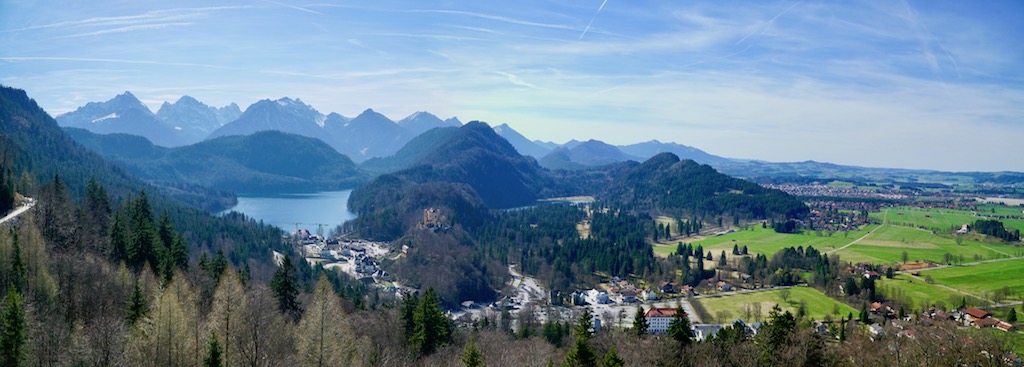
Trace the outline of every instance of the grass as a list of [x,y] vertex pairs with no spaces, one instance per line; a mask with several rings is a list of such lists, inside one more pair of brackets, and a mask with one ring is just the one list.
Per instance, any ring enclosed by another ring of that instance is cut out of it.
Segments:
[[926,308],[941,302],[948,306],[958,304],[963,295],[945,288],[940,287],[933,284],[929,284],[920,278],[904,274],[897,274],[893,279],[883,278],[875,285],[879,292],[889,298],[902,299],[904,303],[908,303],[916,310]]
[[[716,297],[701,298],[697,300],[714,316],[721,318],[727,323],[735,319],[745,317],[744,307],[755,304],[761,304],[761,320],[766,317],[773,306],[777,304],[783,309],[796,314],[801,300],[806,302],[807,317],[820,320],[824,319],[826,315],[833,315],[833,310],[838,309],[840,315],[844,316],[851,312],[856,314],[857,310],[830,298],[814,288],[806,287],[793,287],[788,289],[790,293],[788,300],[782,300],[782,290],[776,290],[739,294],[733,294]],[[721,312],[723,317],[717,316]],[[755,320],[744,320],[750,322]]]
[[[880,221],[884,219],[891,223],[904,223],[944,231],[953,227],[959,228],[962,224],[972,224],[983,216],[1022,216],[1024,208],[992,204],[978,205],[978,216],[967,210],[939,209],[931,209],[911,207],[902,207],[886,208],[876,213],[870,213],[869,217]],[[1017,229],[1024,232],[1024,220],[1014,219],[1001,220],[1008,229]]]
[[[742,230],[720,236],[701,238],[690,238],[682,241],[702,246],[706,250],[711,250],[716,257],[724,250],[730,255],[734,244],[740,248],[747,246],[750,254],[763,254],[770,257],[784,248],[801,246],[805,247],[812,246],[820,251],[826,251],[846,245],[867,233],[876,226],[868,226],[859,230],[842,233],[834,233],[830,236],[825,235],[819,236],[814,232],[808,231],[802,234],[780,234],[769,228],[762,228],[758,225],[751,225]],[[655,255],[666,256],[675,251],[677,244],[654,246]]]
[[838,252],[841,259],[853,262],[869,262],[879,264],[887,264],[901,262],[903,251],[907,252],[909,260],[928,260],[942,263],[947,252],[955,258],[963,257],[963,261],[968,262],[1014,256],[1021,254],[1021,249],[1007,244],[979,242],[967,237],[959,246],[953,237],[939,236],[928,231],[913,228],[887,225],[881,227],[862,241],[843,250]]
[[993,292],[1005,286],[1009,288],[1010,292],[1009,300],[1024,300],[1024,263],[1024,259],[1020,259],[967,266],[953,267],[922,272],[921,276],[930,275],[936,282],[962,291],[980,296]]

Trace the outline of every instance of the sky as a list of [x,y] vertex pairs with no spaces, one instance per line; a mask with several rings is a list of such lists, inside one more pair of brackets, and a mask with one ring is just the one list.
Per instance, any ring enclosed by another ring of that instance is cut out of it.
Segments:
[[506,123],[529,138],[556,142],[595,139],[618,145],[658,139],[693,146],[720,156],[785,162],[811,160],[863,166],[971,171],[1024,170],[1024,1],[681,1],[675,0],[371,1],[104,1],[0,0],[0,84],[23,89],[53,116],[130,90],[155,112],[161,103],[189,95],[214,107],[236,102],[243,108],[261,99],[298,98],[324,113],[335,112],[352,118],[368,107],[397,120],[419,111],[497,124]]

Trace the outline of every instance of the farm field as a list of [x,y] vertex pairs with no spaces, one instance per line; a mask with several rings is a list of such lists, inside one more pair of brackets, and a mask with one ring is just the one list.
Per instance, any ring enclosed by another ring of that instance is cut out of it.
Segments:
[[[686,239],[681,242],[704,246],[705,251],[711,249],[716,256],[723,250],[730,254],[734,245],[740,247],[747,246],[750,254],[763,254],[769,257],[784,248],[801,246],[806,247],[811,246],[823,252],[846,245],[863,236],[877,226],[869,225],[857,230],[846,233],[835,233],[830,236],[818,236],[814,231],[807,231],[802,234],[788,234],[776,233],[772,228],[762,228],[758,225],[752,225],[742,230],[720,236],[716,236],[697,239]],[[655,246],[654,251],[656,255],[666,256],[676,250],[676,244]]]
[[976,265],[952,267],[921,272],[921,276],[930,276],[937,283],[969,293],[980,296],[988,295],[1005,286],[1010,289],[1008,301],[1020,301],[1024,299],[1024,259],[1017,259]]
[[[954,227],[958,228],[964,224],[973,224],[975,220],[984,219],[987,215],[1008,216],[1021,216],[1023,208],[1004,206],[1000,205],[988,204],[979,207],[978,216],[967,210],[939,209],[930,209],[911,207],[903,207],[883,208],[880,212],[870,213],[869,217],[881,222],[885,219],[888,223],[897,224],[902,223],[911,224],[941,231]],[[1024,220],[1014,219],[1004,219],[1002,221],[1006,227],[1024,231]]]
[[[712,316],[724,319],[726,323],[738,318],[745,318],[745,311],[743,307],[759,303],[761,307],[762,319],[767,316],[772,307],[777,304],[784,310],[796,313],[801,300],[806,302],[807,317],[819,320],[824,319],[826,315],[830,315],[834,318],[839,318],[832,314],[834,310],[838,309],[840,315],[844,316],[851,312],[856,315],[858,311],[827,296],[814,288],[806,287],[790,287],[788,300],[782,300],[782,290],[774,290],[759,292],[726,295],[719,297],[711,297],[697,299]],[[718,312],[722,312],[724,317],[718,317]],[[749,322],[754,322],[753,316],[750,320],[743,320]]]
[[[898,274],[893,279],[882,278],[876,285],[878,292],[887,298],[902,300],[902,302],[912,304],[915,311],[919,311],[927,308],[933,305],[943,305],[948,307],[952,305],[957,305],[964,295],[960,293],[932,284],[929,284],[921,278],[912,276],[907,274]],[[969,299],[968,302],[979,301]]]
[[926,260],[942,263],[947,252],[956,260],[962,255],[964,262],[969,262],[1007,257],[1019,256],[1023,254],[1022,249],[1007,244],[979,242],[967,237],[963,241],[961,245],[957,245],[954,238],[937,236],[928,231],[915,228],[885,225],[857,244],[837,252],[843,260],[854,262],[869,262],[879,264],[889,264],[902,261],[902,252],[907,252],[909,261]]

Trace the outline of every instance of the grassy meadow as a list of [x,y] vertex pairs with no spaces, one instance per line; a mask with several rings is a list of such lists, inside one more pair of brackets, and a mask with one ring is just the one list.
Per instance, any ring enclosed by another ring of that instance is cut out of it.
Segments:
[[[840,315],[845,316],[851,312],[855,315],[859,312],[849,306],[830,298],[816,289],[808,287],[788,287],[790,294],[787,300],[783,300],[783,290],[776,290],[738,294],[731,294],[718,297],[707,297],[697,299],[711,315],[728,323],[737,318],[746,319],[745,307],[753,309],[752,305],[761,304],[761,319],[765,319],[773,306],[777,304],[784,310],[788,310],[795,314],[799,307],[801,301],[805,302],[808,317],[819,320],[824,319],[826,315],[832,315],[834,319],[833,311],[838,310]],[[743,321],[751,322],[756,321],[753,317]]]

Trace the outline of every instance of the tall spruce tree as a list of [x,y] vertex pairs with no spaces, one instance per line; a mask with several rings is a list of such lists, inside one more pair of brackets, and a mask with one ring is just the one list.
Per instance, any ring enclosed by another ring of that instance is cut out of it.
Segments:
[[428,288],[424,294],[417,307],[414,317],[415,327],[410,339],[410,343],[414,351],[423,356],[431,354],[440,347],[450,342],[453,332],[453,326],[450,320],[444,314],[440,306],[440,302],[433,288]]
[[649,324],[647,320],[642,306],[637,306],[637,308],[634,319],[632,331],[634,335],[638,337],[642,337],[647,334]]
[[693,340],[693,335],[690,322],[681,306],[677,306],[668,326],[667,333],[670,337],[678,343],[680,347],[685,347],[691,345]]
[[0,334],[0,365],[7,367],[9,366],[13,367],[22,366],[26,353],[25,346],[27,339],[27,327],[25,317],[25,311],[20,297],[13,284],[8,286],[8,291],[6,299],[6,306],[3,315],[2,324],[3,328]]
[[295,275],[295,270],[289,255],[285,255],[282,260],[281,266],[276,270],[271,280],[271,287],[274,297],[277,301],[279,311],[293,319],[293,321],[298,320],[301,312],[297,298],[299,291],[298,281]]
[[563,365],[567,367],[593,367],[597,365],[596,355],[594,349],[588,344],[591,337],[590,329],[593,325],[593,316],[589,308],[584,308],[578,319],[574,330],[575,340],[573,348],[566,355],[565,360]]

